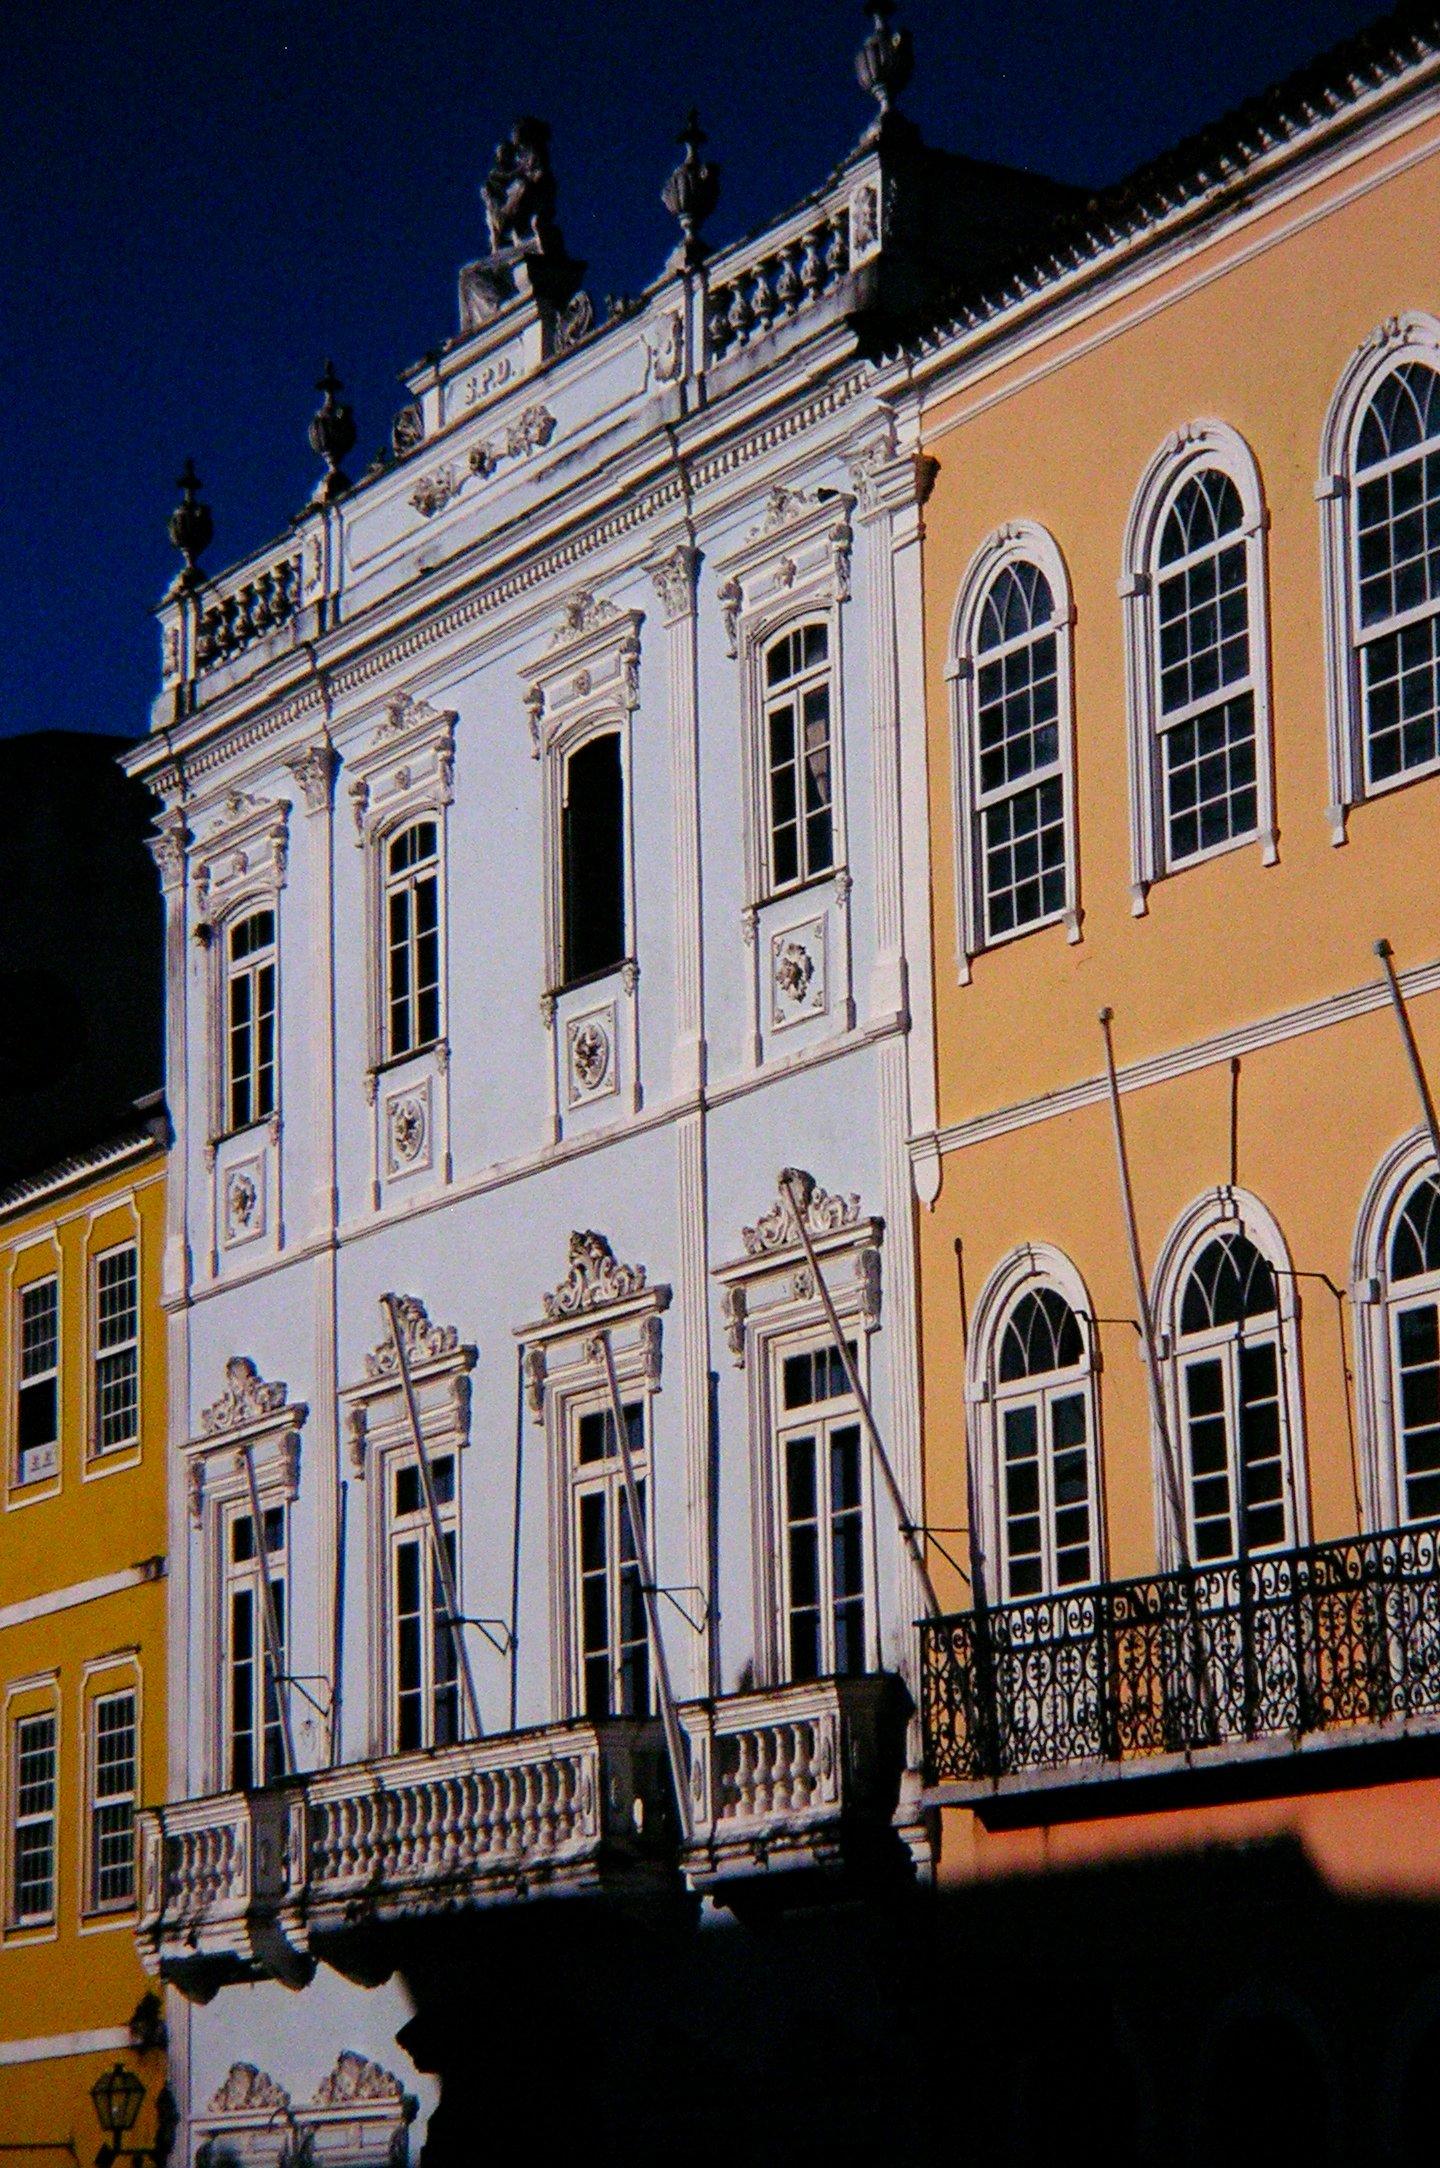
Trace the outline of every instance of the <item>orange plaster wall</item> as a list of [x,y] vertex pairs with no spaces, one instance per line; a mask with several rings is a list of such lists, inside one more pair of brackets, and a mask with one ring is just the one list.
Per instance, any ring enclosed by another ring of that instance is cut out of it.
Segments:
[[[1389,314],[1440,308],[1440,127],[1428,124],[1249,227],[1194,245],[1181,263],[1020,357],[932,401],[924,435],[941,466],[926,516],[925,578],[939,1121],[944,1128],[1101,1075],[1100,1006],[1113,1005],[1119,1063],[1166,1053],[1376,981],[1373,940],[1387,934],[1403,968],[1440,959],[1436,880],[1440,777],[1425,778],[1354,810],[1344,847],[1331,844],[1317,479],[1322,424],[1345,363]],[[1168,433],[1200,418],[1220,418],[1244,434],[1258,460],[1267,498],[1278,865],[1264,867],[1258,842],[1156,883],[1144,917],[1132,916],[1124,630],[1117,584],[1133,491]],[[956,593],[975,554],[999,524],[1024,518],[1046,526],[1064,554],[1074,591],[1076,783],[1083,940],[1054,925],[976,958],[970,985],[957,977],[950,704],[945,674]],[[1107,1104],[1101,1101],[944,1154],[939,1202],[920,1221],[927,1523],[940,1528],[966,1523],[964,1348],[956,1244],[970,1312],[995,1264],[1028,1239],[1056,1244],[1082,1272],[1097,1318],[1136,1316]],[[1379,1159],[1419,1118],[1392,1015],[1385,1008],[1247,1053],[1241,1065],[1238,1177],[1279,1219],[1296,1269],[1348,1285],[1357,1212]],[[990,1874],[1129,1851],[1297,1830],[1326,1875],[1353,1888],[1440,1888],[1440,1789],[1427,1782],[1263,1805],[1144,1815],[992,1837],[961,1810],[945,1813],[944,1875]],[[1150,1270],[1175,1219],[1200,1193],[1229,1179],[1229,1066],[1227,1059],[1124,1096],[1143,1254]],[[1101,1325],[1101,1464],[1109,1578],[1156,1567],[1155,1487],[1145,1373],[1133,1328]],[[1299,1319],[1314,1539],[1341,1537],[1357,1528],[1351,1413],[1334,1301],[1316,1281],[1302,1281]],[[1413,1021],[1430,1073],[1440,1079],[1440,995],[1412,1001]],[[938,1555],[933,1561],[942,1603],[964,1609],[969,1589]],[[1355,1363],[1347,1302],[1344,1360]]]

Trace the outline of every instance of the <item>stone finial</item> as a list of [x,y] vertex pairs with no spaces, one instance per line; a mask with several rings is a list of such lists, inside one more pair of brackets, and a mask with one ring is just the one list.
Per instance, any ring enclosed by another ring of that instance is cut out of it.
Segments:
[[185,557],[185,565],[176,582],[178,588],[188,591],[202,585],[204,577],[197,562],[213,538],[214,524],[210,507],[199,501],[197,493],[204,485],[195,470],[193,458],[187,458],[184,469],[176,485],[183,492],[182,501],[171,514],[167,525],[170,542]]
[[889,20],[895,13],[895,0],[865,0],[864,13],[871,18],[872,28],[856,57],[856,74],[861,88],[875,99],[880,112],[862,140],[868,143],[878,141],[887,133],[887,124],[899,119],[894,106],[912,78],[914,63],[913,39],[908,29],[891,29]]
[[720,167],[700,159],[700,148],[709,140],[699,121],[698,110],[692,106],[685,128],[675,140],[685,149],[685,157],[668,178],[662,190],[662,205],[681,225],[683,239],[672,260],[685,268],[695,268],[709,252],[709,245],[701,238],[700,229],[717,207],[720,189]]
[[316,492],[315,503],[331,503],[352,487],[350,479],[343,471],[342,462],[355,447],[357,427],[352,407],[338,401],[336,395],[343,387],[331,360],[326,359],[322,376],[314,387],[323,394],[323,402],[309,423],[308,440],[313,451],[326,461],[327,471]]

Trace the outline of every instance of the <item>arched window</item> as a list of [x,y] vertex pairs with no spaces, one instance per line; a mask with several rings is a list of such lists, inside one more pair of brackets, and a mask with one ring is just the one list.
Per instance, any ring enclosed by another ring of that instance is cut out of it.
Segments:
[[997,1384],[1004,1592],[1007,1598],[1053,1593],[1094,1579],[1094,1491],[1088,1401],[1088,1371],[1083,1334],[1074,1313],[1059,1292],[1049,1287],[1024,1293],[1012,1309],[1001,1334]]
[[1215,1192],[1195,1206],[1168,1240],[1157,1275],[1157,1311],[1169,1352],[1172,1443],[1179,1457],[1189,1558],[1198,1565],[1211,1565],[1259,1552],[1287,1549],[1307,1539],[1308,1521],[1299,1478],[1301,1413],[1294,1280],[1279,1231],[1258,1201],[1239,1191]]
[[437,821],[428,817],[411,823],[389,838],[385,857],[386,967],[385,982],[388,1058],[400,1058],[441,1037],[440,888]]
[[962,975],[973,953],[1040,925],[1064,918],[1078,938],[1074,893],[1074,845],[1071,779],[1069,597],[1059,553],[1040,529],[1009,529],[986,546],[963,587],[956,624],[955,707]]
[[1367,785],[1383,783],[1413,769],[1432,765],[1440,752],[1440,387],[1436,370],[1418,360],[1404,362],[1380,382],[1363,415],[1356,448],[1355,558],[1358,604],[1360,683]]
[[1326,602],[1334,841],[1344,841],[1346,809],[1369,794],[1440,767],[1440,322],[1410,314],[1387,322],[1353,357],[1333,401],[1324,432],[1319,492],[1324,510]]
[[1151,880],[1212,853],[1261,838],[1269,861],[1275,855],[1265,643],[1264,510],[1258,467],[1243,440],[1219,423],[1203,423],[1173,437],[1150,465],[1131,512],[1121,590],[1126,602],[1134,823],[1133,894],[1139,910]]
[[1440,1518],[1440,1183],[1427,1174],[1412,1186],[1395,1220],[1389,1253],[1391,1358],[1393,1362],[1398,1501],[1401,1520],[1410,1521]]

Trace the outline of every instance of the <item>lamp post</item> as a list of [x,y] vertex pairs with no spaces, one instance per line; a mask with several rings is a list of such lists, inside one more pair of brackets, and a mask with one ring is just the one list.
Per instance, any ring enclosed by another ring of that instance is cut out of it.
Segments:
[[155,2140],[150,2146],[129,2146],[124,2143],[126,2134],[132,2129],[145,2098],[145,2087],[139,2078],[118,2061],[110,2070],[102,2074],[91,2088],[91,2099],[105,2140],[95,2157],[95,2168],[113,2168],[118,2161],[149,2162],[156,2168],[165,2168],[172,2147],[177,2121],[175,2104],[167,2086],[163,2088],[157,2101]]

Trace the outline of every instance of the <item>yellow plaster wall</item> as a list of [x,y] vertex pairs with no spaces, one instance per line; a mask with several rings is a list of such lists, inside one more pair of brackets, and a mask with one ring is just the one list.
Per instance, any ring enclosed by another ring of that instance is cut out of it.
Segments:
[[[139,1688],[139,1804],[163,1798],[165,1778],[165,1583],[157,1569],[165,1551],[166,1327],[159,1300],[164,1223],[164,1159],[152,1151],[0,1222],[0,1282],[5,1306],[0,1341],[0,1421],[6,1478],[0,1492],[0,1800],[0,2141],[73,2138],[86,2161],[100,2141],[87,2089],[119,2050],[6,2064],[4,2043],[124,2029],[148,1987],[133,1942],[134,1915],[88,1911],[85,1883],[86,1699],[132,1682]],[[132,1237],[138,1241],[140,1280],[140,1447],[96,1460],[91,1432],[90,1304],[94,1255]],[[58,1712],[57,1889],[54,1926],[21,1932],[11,1926],[14,1719],[44,1705]],[[15,1435],[18,1289],[57,1267],[60,1279],[60,1464],[57,1479],[18,1486]],[[17,1622],[14,1607],[148,1562],[150,1578]],[[143,2077],[152,2104],[164,2079],[163,2055],[122,2056]]]
[[[1238,221],[1042,343],[931,401],[924,437],[940,468],[926,516],[925,577],[939,1120],[956,1125],[1100,1076],[1104,1057],[1096,1012],[1111,1004],[1120,1064],[1167,1053],[1376,981],[1373,940],[1388,935],[1403,967],[1440,960],[1436,883],[1440,777],[1422,779],[1352,811],[1345,845],[1331,843],[1317,473],[1323,420],[1346,362],[1388,315],[1440,306],[1440,131],[1429,124],[1242,230]],[[1117,585],[1131,500],[1157,448],[1183,423],[1213,417],[1241,431],[1258,460],[1267,500],[1278,864],[1266,868],[1257,842],[1155,883],[1145,917],[1132,916],[1124,626]],[[955,599],[970,562],[998,525],[1020,519],[1043,523],[1061,548],[1073,586],[1080,944],[1055,925],[976,957],[970,985],[956,973],[956,850],[948,666]],[[952,1527],[967,1522],[960,1270],[971,1310],[993,1266],[1028,1239],[1056,1244],[1080,1270],[1099,1318],[1136,1316],[1107,1104],[1101,1102],[945,1153],[939,1202],[920,1216],[927,1522]],[[1419,1118],[1392,1015],[1383,1009],[1245,1054],[1241,1065],[1238,1176],[1277,1216],[1297,1269],[1348,1284],[1356,1216],[1378,1160]],[[1125,1094],[1142,1247],[1149,1271],[1179,1213],[1230,1173],[1230,1070],[1222,1057],[1194,1073]],[[1118,1578],[1155,1569],[1156,1507],[1145,1374],[1133,1328],[1102,1325],[1101,1448],[1107,1575]],[[1302,1281],[1300,1333],[1313,1531],[1318,1541],[1356,1529],[1355,1478],[1335,1302],[1316,1281]],[[1171,1815],[990,1838],[967,1816],[947,1812],[944,1872],[957,1875],[1224,1832],[1225,1817]],[[1379,1821],[1332,1801],[1300,1816],[1327,1831],[1317,1855],[1338,1872],[1351,1830],[1354,1877],[1370,1874]],[[1440,1079],[1440,996],[1411,1004],[1430,1074]],[[1432,1887],[1440,1887],[1440,1821],[1411,1834]],[[969,1591],[938,1555],[933,1562],[943,1602],[965,1608]]]

